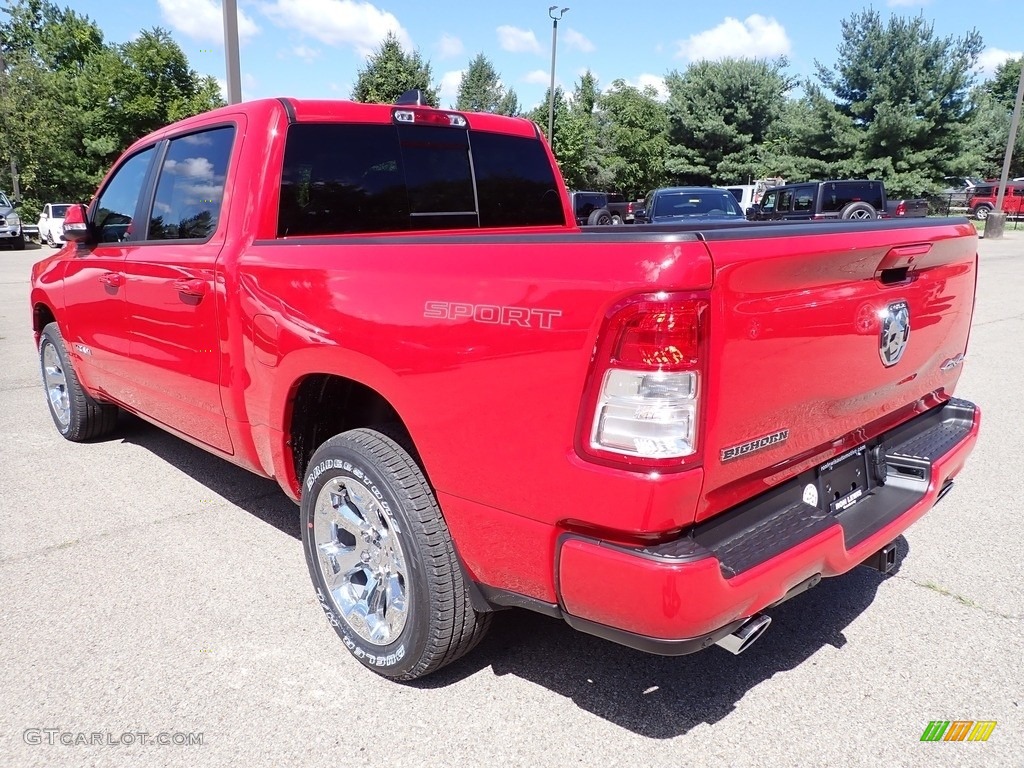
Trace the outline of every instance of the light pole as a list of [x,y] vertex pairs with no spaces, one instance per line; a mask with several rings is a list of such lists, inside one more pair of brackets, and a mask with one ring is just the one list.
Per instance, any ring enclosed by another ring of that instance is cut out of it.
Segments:
[[[552,43],[551,68],[549,99],[548,142],[553,148],[554,97],[555,99],[555,68],[557,33],[557,28],[558,22],[562,16],[571,9],[565,6],[559,10],[557,5],[549,6],[549,17],[553,20]],[[557,9],[558,15],[554,15]]]
[[226,80],[227,100],[229,104],[236,104],[241,102],[238,25],[236,0],[224,0],[222,9],[223,13],[226,66]]

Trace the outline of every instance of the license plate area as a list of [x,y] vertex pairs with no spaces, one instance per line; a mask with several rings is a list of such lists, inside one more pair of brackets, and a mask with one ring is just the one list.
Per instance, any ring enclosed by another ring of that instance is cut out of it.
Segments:
[[866,446],[862,446],[822,465],[817,471],[817,482],[821,508],[835,514],[840,513],[867,497],[874,486],[873,476],[868,470],[868,452]]

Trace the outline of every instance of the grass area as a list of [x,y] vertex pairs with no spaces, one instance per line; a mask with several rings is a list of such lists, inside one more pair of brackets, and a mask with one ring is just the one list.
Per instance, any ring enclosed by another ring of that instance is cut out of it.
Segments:
[[985,229],[985,220],[971,219],[979,235],[983,234]]

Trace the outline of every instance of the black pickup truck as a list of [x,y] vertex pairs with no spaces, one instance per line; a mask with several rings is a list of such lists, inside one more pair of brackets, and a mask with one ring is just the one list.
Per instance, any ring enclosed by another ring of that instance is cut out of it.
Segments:
[[573,208],[577,224],[581,225],[617,225],[634,222],[634,203],[625,201],[623,194],[589,191],[572,191],[571,196]]

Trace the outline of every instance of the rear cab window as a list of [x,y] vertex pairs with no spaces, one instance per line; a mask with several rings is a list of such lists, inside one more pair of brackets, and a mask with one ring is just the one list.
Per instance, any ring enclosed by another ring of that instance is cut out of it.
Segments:
[[434,125],[408,125],[296,123],[288,128],[279,209],[277,237],[533,226],[565,226],[565,220],[558,185],[544,148],[539,139]]

